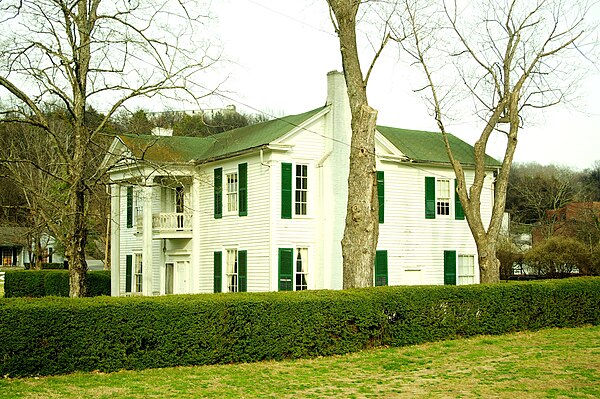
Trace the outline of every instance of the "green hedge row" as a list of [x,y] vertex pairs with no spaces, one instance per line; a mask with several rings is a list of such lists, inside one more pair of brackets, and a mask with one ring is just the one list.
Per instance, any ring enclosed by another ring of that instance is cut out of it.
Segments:
[[481,334],[500,334],[519,330],[600,324],[600,278],[580,278],[555,281],[509,283],[477,286],[382,287],[358,290],[188,295],[181,296],[112,298],[106,297],[71,299],[53,297],[41,299],[14,298],[0,301],[0,367],[0,375],[19,376],[56,374],[77,371],[132,369],[254,361],[333,355],[386,345],[397,346]]
[[[6,298],[18,297],[69,296],[69,274],[68,270],[12,270],[6,272],[4,289]],[[88,271],[87,276],[88,292],[88,296],[110,295],[110,271]]]
[[[45,270],[53,270],[60,269],[58,270],[68,269],[66,262],[62,262],[58,263],[59,262],[52,263],[48,263],[44,262],[43,264],[42,262],[42,269]],[[25,263],[23,267],[27,270],[29,270],[31,265],[30,263]]]

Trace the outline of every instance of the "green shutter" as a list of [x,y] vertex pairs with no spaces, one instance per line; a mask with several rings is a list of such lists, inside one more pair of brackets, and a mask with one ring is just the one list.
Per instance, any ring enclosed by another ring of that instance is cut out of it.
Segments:
[[238,165],[238,181],[239,187],[238,202],[239,216],[247,216],[248,212],[247,187],[247,163],[243,163]]
[[377,189],[379,208],[379,224],[384,223],[384,201],[385,203],[384,194],[384,172],[382,171],[377,171]]
[[222,291],[222,252],[218,251],[213,253],[214,278],[214,293],[218,293]]
[[128,185],[127,190],[127,200],[126,209],[127,207],[126,214],[126,224],[127,228],[129,228],[133,227],[133,187]]
[[239,283],[238,290],[240,292],[247,292],[247,250],[239,250],[238,253],[238,285]]
[[456,285],[456,251],[444,251],[444,285]]
[[425,219],[435,219],[436,212],[435,199],[435,177],[425,177]]
[[281,186],[281,217],[284,219],[292,219],[292,163],[282,163]]
[[455,180],[455,219],[458,220],[464,220],[465,218],[464,211],[457,191],[458,185],[458,180]]
[[293,291],[293,248],[279,248],[279,291]]
[[375,286],[388,286],[388,257],[387,250],[376,250],[375,265]]
[[223,206],[222,195],[223,190],[222,183],[222,168],[215,168],[214,171],[214,219],[222,218],[222,210]]
[[131,255],[126,255],[126,273],[125,280],[126,278],[125,285],[125,292],[130,293],[132,290],[132,276],[133,260],[133,256]]

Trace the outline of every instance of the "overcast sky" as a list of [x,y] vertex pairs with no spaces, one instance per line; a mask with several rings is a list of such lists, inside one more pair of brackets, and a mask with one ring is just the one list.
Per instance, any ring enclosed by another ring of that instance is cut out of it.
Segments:
[[[228,98],[212,99],[207,106],[216,107],[232,103],[246,112],[262,111],[277,116],[299,113],[321,106],[325,102],[327,72],[342,69],[338,40],[331,25],[325,0],[301,0],[291,1],[269,0],[220,0],[212,3],[220,40],[225,50],[224,57],[232,62],[221,65],[221,72],[229,76],[223,87],[229,90],[226,94]],[[554,163],[579,168],[590,167],[595,160],[600,160],[600,74],[597,68],[581,86],[579,100],[569,106],[561,105],[539,112],[534,122],[521,130],[515,161],[522,162],[534,161],[543,164]],[[369,103],[379,111],[378,124],[405,128],[436,131],[436,126],[421,98],[413,92],[415,72],[398,60],[398,51],[391,45],[384,52],[372,75],[368,89]],[[449,130],[472,144],[478,135],[479,127],[474,124],[451,125]],[[487,152],[501,158],[500,138]],[[600,7],[596,5],[592,18],[600,21]]]

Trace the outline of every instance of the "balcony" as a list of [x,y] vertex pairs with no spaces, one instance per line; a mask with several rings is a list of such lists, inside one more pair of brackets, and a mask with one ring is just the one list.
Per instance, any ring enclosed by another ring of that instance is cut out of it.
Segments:
[[191,238],[192,226],[192,213],[159,213],[152,215],[152,222],[153,238]]

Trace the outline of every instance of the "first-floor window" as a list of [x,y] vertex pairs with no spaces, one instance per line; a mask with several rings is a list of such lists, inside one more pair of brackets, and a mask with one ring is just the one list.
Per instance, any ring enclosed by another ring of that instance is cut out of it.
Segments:
[[307,289],[308,259],[308,248],[297,248],[296,260],[295,283],[295,291],[303,290]]
[[437,179],[437,186],[436,211],[437,215],[450,215],[450,179]]
[[227,249],[226,266],[226,273],[228,289],[228,292],[239,292],[238,285],[238,253],[237,249]]
[[135,292],[142,292],[143,287],[142,262],[142,254],[135,254],[134,273],[134,282]]
[[475,282],[474,255],[458,255],[458,285],[474,284]]

